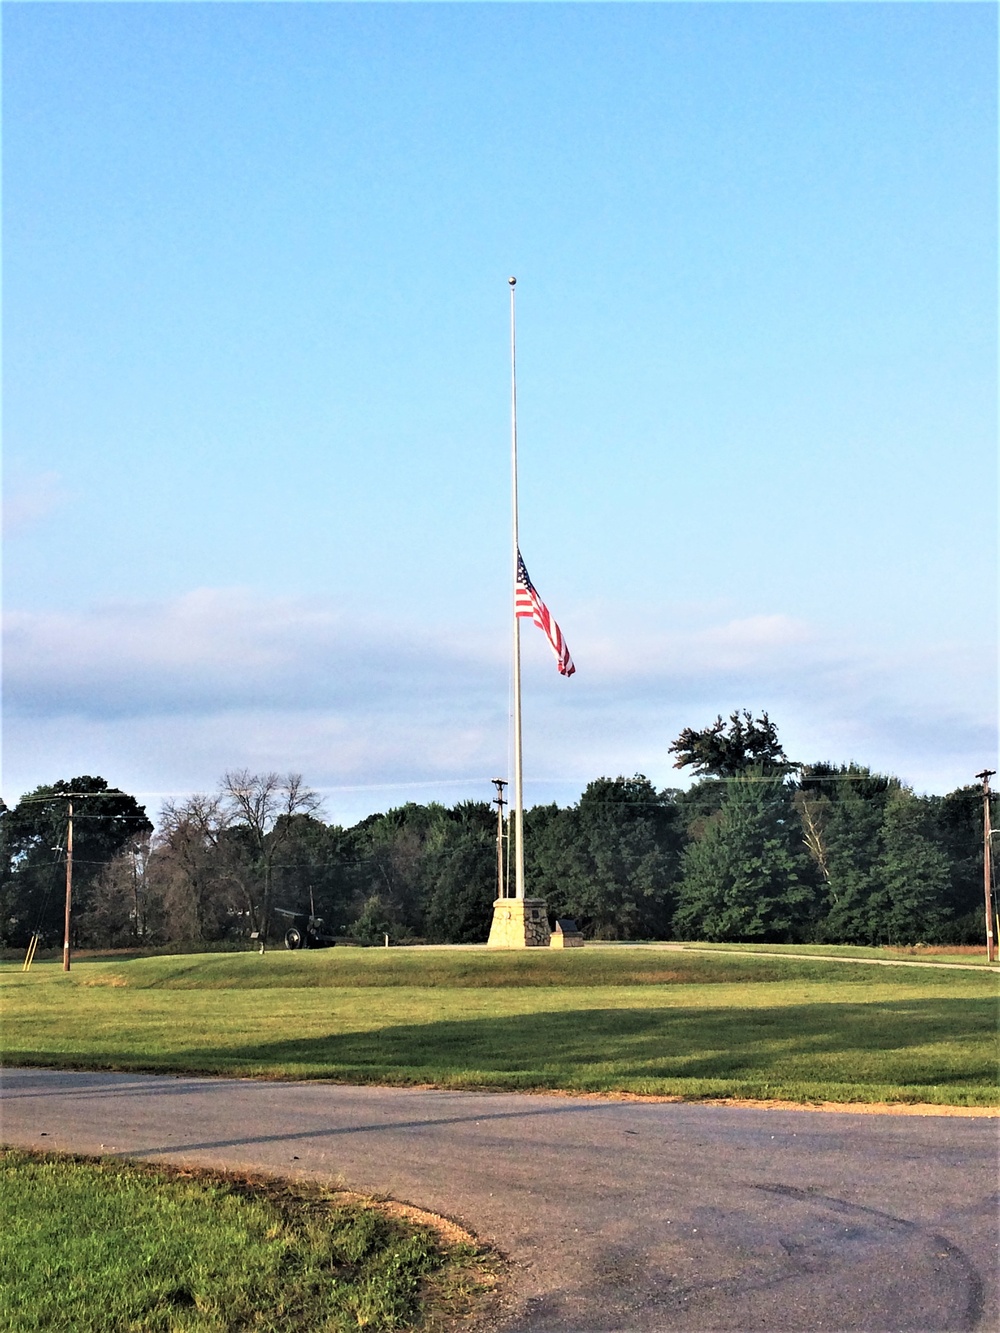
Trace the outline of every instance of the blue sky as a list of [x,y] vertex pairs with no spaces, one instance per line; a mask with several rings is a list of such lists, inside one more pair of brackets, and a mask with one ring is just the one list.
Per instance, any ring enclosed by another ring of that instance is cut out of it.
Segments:
[[995,577],[997,8],[984,4],[8,4],[3,5],[5,652],[4,797],[77,772],[97,772],[148,800],[210,788],[228,767],[301,771],[342,823],[407,799],[488,797],[508,760],[508,274],[517,274],[522,548],[531,575],[564,629],[579,671],[561,680],[540,634],[525,636],[525,763],[528,800],[570,800],[596,775],[644,771],[660,786],[679,782],[666,748],[679,731],[740,707],[769,710],[793,758],[867,762],[929,791],[946,791],[995,761]]

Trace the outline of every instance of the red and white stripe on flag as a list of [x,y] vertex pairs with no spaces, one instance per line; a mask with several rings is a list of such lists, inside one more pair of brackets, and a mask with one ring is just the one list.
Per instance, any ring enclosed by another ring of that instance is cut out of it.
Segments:
[[575,667],[560,629],[532,584],[521,556],[518,551],[515,597],[515,616],[529,618],[545,633],[556,657],[559,673],[568,677],[575,673]]

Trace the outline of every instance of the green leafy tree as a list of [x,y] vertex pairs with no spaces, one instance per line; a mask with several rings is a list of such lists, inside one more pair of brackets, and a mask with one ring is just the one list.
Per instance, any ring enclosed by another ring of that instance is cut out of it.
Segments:
[[495,830],[458,825],[427,856],[425,871],[427,894],[424,916],[424,933],[433,942],[460,943],[483,943],[488,937],[492,916],[492,905],[496,892],[496,859]]
[[314,807],[318,797],[301,787],[300,778],[280,779],[271,773],[261,776],[243,772],[228,775],[215,795],[195,794],[180,803],[166,802],[161,812],[150,868],[163,900],[168,933],[173,940],[191,943],[246,939],[254,932],[265,933],[272,906],[275,865],[289,835],[299,806]]
[[[949,885],[946,897],[947,916],[940,929],[939,938],[945,942],[964,944],[980,944],[984,937],[983,848],[983,791],[979,784],[959,788],[942,797],[928,798],[932,816],[931,835],[936,845],[947,859],[949,870]],[[1000,857],[1000,848],[994,848],[994,859]],[[995,811],[991,823],[996,827],[997,820]]]
[[149,874],[151,850],[149,835],[131,841],[103,869],[93,884],[86,910],[81,912],[78,924],[81,943],[90,946],[112,948],[148,946],[163,943],[165,938],[163,905],[153,876]]
[[395,918],[422,936],[442,943],[484,942],[489,930],[492,903],[496,892],[496,815],[486,802],[463,801],[448,809],[438,804],[405,807],[384,821],[374,844],[379,872],[392,894],[381,899],[395,907]]
[[749,710],[735,710],[726,723],[720,714],[713,724],[700,730],[685,728],[669,748],[669,752],[677,756],[674,766],[678,768],[691,767],[695,773],[722,778],[736,777],[751,769],[767,774],[777,775],[788,773],[797,766],[788,759],[778,738],[776,726],[765,711],[756,720]]
[[88,910],[95,882],[125,846],[153,830],[143,808],[130,795],[110,788],[104,778],[86,775],[40,787],[27,794],[0,819],[0,864],[3,943],[19,947],[26,945],[34,929],[40,929],[44,943],[55,944],[62,939],[64,912],[65,854],[68,809],[71,792],[74,796],[73,915],[73,946],[80,940],[79,923]]
[[591,937],[611,939],[660,938],[666,933],[674,906],[674,890],[682,838],[674,791],[658,792],[643,774],[628,778],[601,778],[589,783],[578,804],[568,811],[545,807],[530,811],[526,823],[526,876],[531,890],[545,897],[551,914],[572,917]]
[[825,889],[826,902],[816,926],[815,938],[832,942],[864,944],[872,942],[872,899],[879,889],[878,867],[885,809],[891,792],[899,786],[897,779],[874,773],[861,765],[814,764],[803,770],[795,800],[802,824],[803,840],[817,868]]
[[[360,910],[367,911],[371,900],[378,901],[381,917],[390,927],[390,936],[421,934],[426,891],[425,858],[428,846],[443,836],[441,831],[448,818],[446,808],[436,803],[425,806],[413,802],[361,821],[352,831],[359,867]],[[357,923],[351,926],[351,933],[357,935]]]
[[686,847],[674,928],[680,938],[702,938],[724,941],[792,941],[801,938],[810,918],[815,892],[807,860],[797,843],[797,827],[788,787],[780,780],[759,771],[731,781],[719,813],[708,821],[701,838]]
[[827,899],[815,936],[833,942],[873,945],[938,940],[955,914],[952,896],[954,869],[940,843],[940,802],[918,797],[895,778],[877,774],[862,766],[819,764],[804,768],[795,800],[802,822],[804,841],[822,877]]
[[689,789],[675,793],[678,820],[684,832],[685,842],[700,839],[710,821],[718,814],[726,800],[729,784],[727,779],[707,778],[692,784]]
[[876,867],[877,888],[869,903],[869,932],[873,943],[908,944],[937,940],[946,918],[950,875],[947,858],[932,840],[932,813],[927,802],[916,797],[907,787],[897,787],[889,794],[883,818],[880,855]]
[[357,854],[349,832],[335,825],[327,825],[313,815],[298,814],[290,816],[273,869],[273,890],[275,907],[307,913],[312,905],[331,931],[341,933],[354,912],[354,905],[362,894]]
[[179,803],[167,800],[160,813],[147,872],[163,905],[164,930],[170,942],[194,944],[246,937],[252,929],[254,887],[250,878],[251,854],[239,835],[228,836],[230,816],[220,795],[195,794]]
[[350,935],[354,940],[373,945],[383,945],[386,934],[392,939],[406,938],[408,931],[388,915],[380,896],[374,895],[363,904],[362,909],[350,927]]
[[222,779],[220,795],[227,808],[231,828],[242,829],[244,844],[249,850],[253,873],[244,876],[244,889],[247,896],[253,926],[266,940],[269,936],[272,918],[274,866],[291,830],[291,822],[294,815],[315,813],[321,803],[319,795],[305,786],[301,775],[292,773],[282,776],[275,773],[253,774],[246,769],[227,772]]

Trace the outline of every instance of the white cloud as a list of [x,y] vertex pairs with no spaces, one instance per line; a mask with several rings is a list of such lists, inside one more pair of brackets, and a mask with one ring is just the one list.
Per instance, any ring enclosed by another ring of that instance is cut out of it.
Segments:
[[[300,771],[317,787],[330,789],[329,810],[341,820],[408,799],[489,797],[488,779],[506,768],[508,693],[506,645],[448,622],[434,625],[351,620],[330,602],[260,598],[245,589],[200,589],[167,603],[115,604],[76,613],[11,612],[6,621],[6,796],[55,777],[95,771],[130,789],[154,794],[210,788],[224,770],[235,766]],[[898,773],[921,789],[944,790],[967,780],[994,754],[990,675],[958,644],[892,658],[779,614],[724,619],[702,612],[700,623],[670,630],[621,609],[575,615],[571,642],[579,673],[569,682],[559,678],[542,636],[526,626],[524,644],[526,789],[530,800],[571,800],[592,776],[643,771],[661,786],[684,781],[671,765],[667,747],[685,725],[701,726],[737,707],[769,710],[791,755],[801,759],[856,760]]]
[[249,707],[274,708],[355,707],[376,700],[411,697],[416,687],[435,694],[443,686],[442,667],[474,674],[478,662],[475,644],[440,646],[440,637],[419,628],[402,628],[372,619],[363,625],[349,620],[329,604],[282,599],[261,600],[242,589],[199,589],[168,603],[110,604],[82,613],[9,613],[5,620],[7,696],[13,710],[44,716],[63,713],[102,718],[212,713]]

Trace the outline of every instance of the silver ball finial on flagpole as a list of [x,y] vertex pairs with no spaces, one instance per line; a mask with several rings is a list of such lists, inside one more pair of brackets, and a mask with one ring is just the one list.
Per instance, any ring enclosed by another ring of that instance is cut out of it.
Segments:
[[513,287],[516,285],[516,277],[512,276],[508,280],[510,286]]

